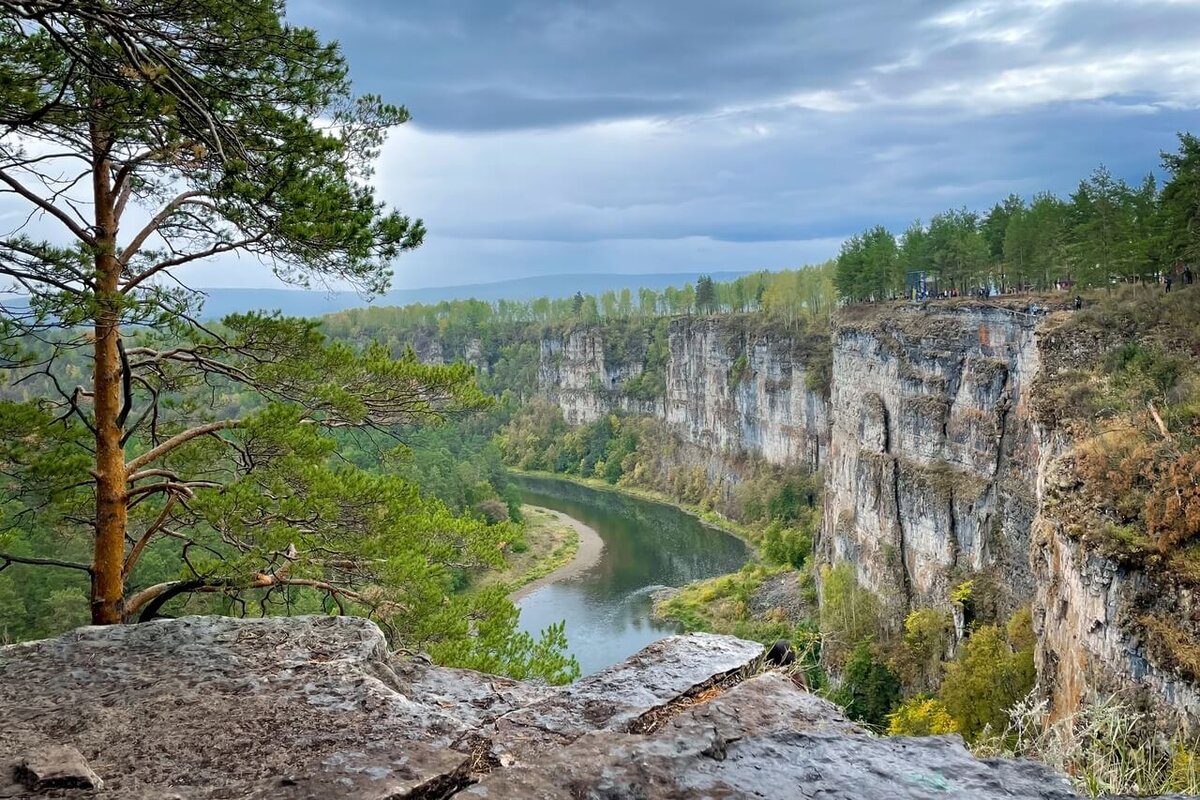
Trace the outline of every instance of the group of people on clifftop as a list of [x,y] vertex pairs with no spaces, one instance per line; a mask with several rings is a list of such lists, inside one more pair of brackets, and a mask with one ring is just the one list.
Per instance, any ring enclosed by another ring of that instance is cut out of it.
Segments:
[[[1194,280],[1194,275],[1190,266],[1185,266],[1178,272],[1181,285],[1186,286],[1190,286]],[[1174,277],[1169,271],[1163,278],[1164,292],[1169,293],[1173,287]]]

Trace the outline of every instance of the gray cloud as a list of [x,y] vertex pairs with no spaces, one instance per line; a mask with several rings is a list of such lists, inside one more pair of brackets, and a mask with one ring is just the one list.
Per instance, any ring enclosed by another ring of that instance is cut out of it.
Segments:
[[643,117],[665,118],[793,103],[801,105],[817,92],[855,106],[901,101],[933,106],[963,102],[1007,107],[1148,91],[1194,103],[1199,96],[1195,32],[1200,29],[1200,4],[1183,0],[971,0],[861,0],[857,2],[697,0],[603,0],[468,0],[362,1],[334,6],[323,0],[293,0],[291,15],[341,39],[351,55],[357,84],[408,103],[422,128],[470,131],[534,128]]
[[[1200,98],[1199,0],[473,0],[289,0],[289,16],[343,43],[357,88],[408,105],[416,120],[396,133],[385,149],[376,184],[386,200],[428,222],[429,243],[396,263],[400,286],[434,285],[563,272],[778,268],[831,257],[843,237],[877,222],[896,230],[948,207],[986,208],[1010,192],[1069,191],[1100,162],[1133,181],[1156,167],[1158,150],[1174,148],[1174,132],[1194,126]],[[189,270],[185,277],[197,285],[273,285],[267,270],[250,261],[223,261]]]

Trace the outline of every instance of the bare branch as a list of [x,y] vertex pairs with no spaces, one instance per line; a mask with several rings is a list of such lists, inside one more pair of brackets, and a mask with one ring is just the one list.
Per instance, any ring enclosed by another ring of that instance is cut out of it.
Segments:
[[0,568],[0,572],[11,564],[20,564],[40,566],[52,566],[77,570],[91,573],[92,569],[90,565],[53,559],[26,557],[5,553],[0,553],[0,561],[4,562]]
[[204,424],[179,433],[126,464],[126,472],[132,473],[160,458],[184,444],[198,437],[224,430],[238,427],[243,424],[243,420],[223,420]]
[[162,510],[158,516],[134,545],[126,559],[122,573],[122,578],[128,578],[140,558],[143,551],[155,534],[166,522],[177,500],[177,496],[173,494],[167,499]]
[[202,251],[182,255],[163,261],[131,278],[125,282],[122,292],[127,293],[147,279],[160,272],[188,263],[224,253],[237,250],[262,240],[267,235],[263,233],[256,237],[232,242],[222,242],[214,245]]
[[79,239],[90,246],[96,246],[97,243],[95,237],[88,233],[67,213],[28,189],[15,179],[0,169],[0,180],[10,186],[15,192],[60,221]]
[[127,265],[132,257],[137,253],[148,238],[155,232],[168,217],[191,199],[204,196],[203,192],[193,190],[181,193],[166,204],[133,238],[123,250],[120,259],[122,266]]

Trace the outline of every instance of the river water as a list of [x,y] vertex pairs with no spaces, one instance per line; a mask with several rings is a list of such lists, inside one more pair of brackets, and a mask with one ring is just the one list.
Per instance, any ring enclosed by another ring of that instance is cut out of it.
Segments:
[[651,621],[651,591],[666,586],[673,587],[738,570],[749,557],[745,544],[734,536],[707,526],[676,508],[611,492],[600,491],[568,481],[522,476],[519,480],[524,502],[560,511],[592,527],[605,543],[599,562],[584,573],[541,587],[518,601],[521,628],[535,634],[553,623],[565,620],[569,648],[586,675],[621,661],[654,641],[678,632],[674,626]]

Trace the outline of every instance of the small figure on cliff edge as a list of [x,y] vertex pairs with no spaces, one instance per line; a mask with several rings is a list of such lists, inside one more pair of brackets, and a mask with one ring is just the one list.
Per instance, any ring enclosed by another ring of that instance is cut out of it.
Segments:
[[1076,295],[1074,302],[1074,310],[1081,310],[1083,306],[1083,300],[1080,295]]

